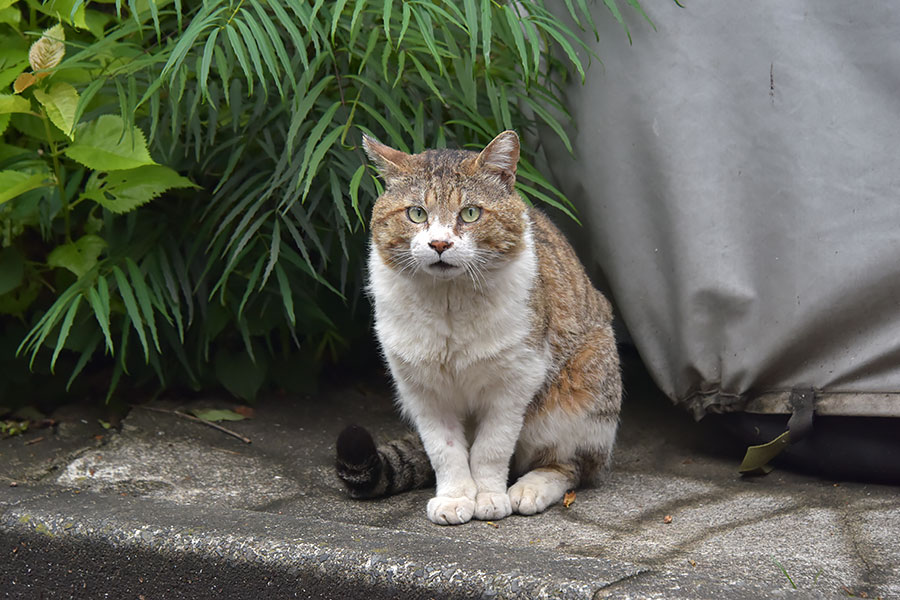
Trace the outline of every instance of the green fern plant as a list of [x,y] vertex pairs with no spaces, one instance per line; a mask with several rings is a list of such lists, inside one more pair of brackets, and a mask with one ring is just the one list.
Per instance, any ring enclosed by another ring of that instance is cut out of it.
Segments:
[[[569,147],[560,85],[569,76],[585,77],[586,65],[575,50],[587,50],[571,27],[597,30],[587,2],[566,0],[564,16],[550,11],[544,1],[446,0],[209,0],[193,3],[170,0],[91,2],[84,0],[12,0],[0,12],[0,86],[14,86],[0,97],[0,262],[17,266],[0,277],[0,314],[16,316],[29,328],[17,351],[30,365],[65,366],[69,385],[87,368],[111,369],[110,395],[124,373],[165,386],[184,382],[196,388],[218,382],[243,398],[252,398],[267,378],[285,386],[301,364],[311,373],[324,357],[335,356],[360,327],[347,326],[359,297],[366,213],[382,187],[358,145],[362,131],[404,150],[483,144],[506,127],[533,134],[544,126]],[[524,153],[517,183],[523,195],[575,216],[570,202],[534,168],[534,155]],[[53,27],[44,35],[65,52],[48,55],[52,65],[28,64],[37,31]],[[603,0],[614,18],[626,26],[615,0]],[[645,18],[637,0],[626,1]]]

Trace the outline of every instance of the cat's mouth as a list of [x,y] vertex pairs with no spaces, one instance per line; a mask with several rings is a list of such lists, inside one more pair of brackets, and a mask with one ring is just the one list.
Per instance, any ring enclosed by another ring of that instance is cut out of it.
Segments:
[[449,263],[442,260],[437,261],[429,264],[427,268],[440,272],[448,272],[459,268],[458,266]]

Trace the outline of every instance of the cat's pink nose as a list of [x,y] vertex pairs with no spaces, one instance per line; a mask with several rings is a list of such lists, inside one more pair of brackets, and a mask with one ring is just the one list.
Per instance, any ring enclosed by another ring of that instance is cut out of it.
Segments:
[[429,244],[439,255],[452,246],[453,242],[450,241],[432,240]]

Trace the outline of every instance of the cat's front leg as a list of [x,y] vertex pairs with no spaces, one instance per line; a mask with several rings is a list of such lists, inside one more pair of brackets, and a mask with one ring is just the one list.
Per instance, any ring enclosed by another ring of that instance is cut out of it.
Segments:
[[427,515],[432,522],[443,525],[463,524],[471,520],[475,511],[476,485],[470,473],[466,438],[461,422],[454,416],[445,415],[435,418],[424,418],[420,420],[419,431],[436,476],[436,496],[428,501]]
[[436,496],[429,501],[427,507],[427,516],[432,522],[442,525],[462,524],[471,520],[475,510],[476,486],[470,472],[468,446],[463,426],[458,416],[447,410],[442,410],[432,402],[417,400],[403,402],[404,407],[414,422],[435,473],[436,483]]
[[481,520],[493,520],[505,518],[511,514],[512,510],[510,499],[507,492],[507,486],[509,466],[524,419],[523,407],[517,405],[513,398],[500,396],[489,403],[487,410],[480,416],[469,459],[471,472],[477,487],[474,518]]

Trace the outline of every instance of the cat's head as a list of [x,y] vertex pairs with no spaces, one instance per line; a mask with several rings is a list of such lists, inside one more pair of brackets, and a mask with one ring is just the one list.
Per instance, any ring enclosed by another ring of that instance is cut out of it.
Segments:
[[424,275],[440,279],[451,279],[462,276],[477,282],[487,271],[500,267],[523,249],[526,226],[525,206],[514,187],[519,151],[519,139],[515,131],[503,131],[480,152],[453,150],[431,150],[412,155],[389,147],[364,135],[364,148],[385,180],[385,191],[374,204],[371,225],[373,245],[386,265],[411,277]]

